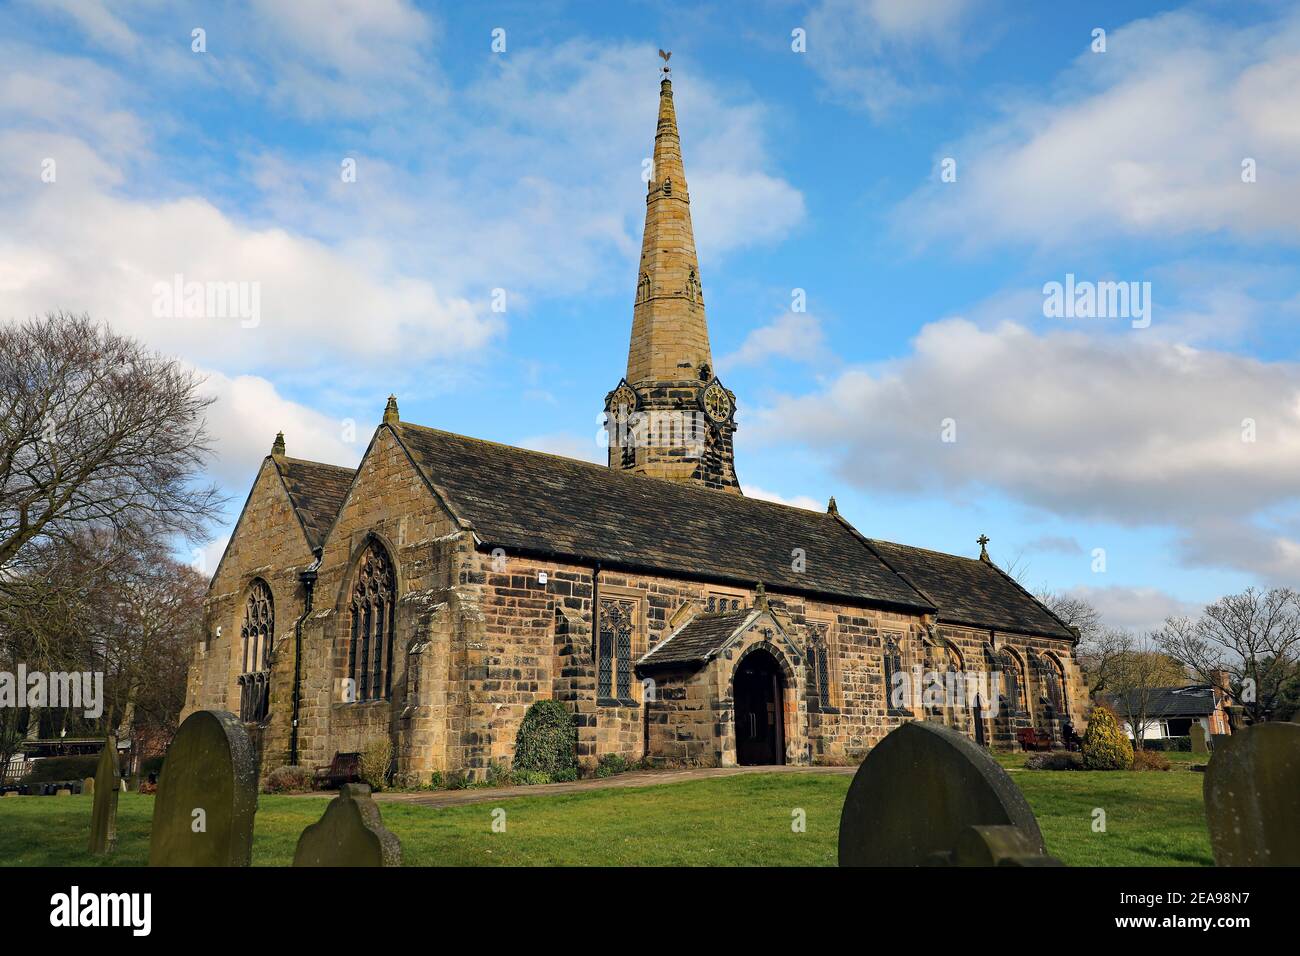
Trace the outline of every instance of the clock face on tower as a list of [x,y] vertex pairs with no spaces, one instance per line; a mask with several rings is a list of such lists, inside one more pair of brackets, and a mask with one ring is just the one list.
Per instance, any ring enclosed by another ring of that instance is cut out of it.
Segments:
[[618,386],[610,400],[610,410],[616,413],[628,414],[635,410],[637,405],[636,393],[626,384]]
[[703,406],[710,419],[716,422],[722,422],[728,419],[732,410],[731,400],[726,391],[716,379],[705,390],[703,396]]

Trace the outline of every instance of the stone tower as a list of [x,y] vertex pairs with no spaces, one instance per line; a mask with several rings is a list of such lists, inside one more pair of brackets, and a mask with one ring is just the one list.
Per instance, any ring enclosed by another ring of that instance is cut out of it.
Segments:
[[646,201],[646,212],[626,376],[605,398],[610,468],[699,485],[741,494],[734,466],[735,397],[713,373],[702,284],[691,223],[689,198],[674,107],[671,81],[665,68],[661,88],[653,161]]

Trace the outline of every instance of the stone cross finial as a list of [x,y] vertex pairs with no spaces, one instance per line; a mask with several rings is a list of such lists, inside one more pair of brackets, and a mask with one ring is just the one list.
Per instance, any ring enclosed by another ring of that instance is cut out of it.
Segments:
[[828,503],[827,513],[833,515],[837,515],[839,514],[835,498],[831,496]]
[[277,433],[270,453],[274,456],[284,456],[286,453],[286,449],[284,435],[282,431]]
[[987,562],[991,561],[987,551],[986,546],[990,540],[988,536],[982,533],[977,540],[977,543],[981,546],[980,560]]
[[764,584],[760,581],[755,586],[754,608],[762,610],[768,609],[768,601],[765,590]]
[[394,394],[389,395],[383,416],[383,422],[386,424],[393,424],[400,421],[397,401]]

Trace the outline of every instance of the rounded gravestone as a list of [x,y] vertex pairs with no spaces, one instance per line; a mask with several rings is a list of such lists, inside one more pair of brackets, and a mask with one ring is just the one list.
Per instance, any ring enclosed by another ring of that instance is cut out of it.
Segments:
[[857,772],[847,794],[840,821],[838,864],[842,866],[917,866],[948,860],[969,827],[1013,826],[1022,830],[1023,844],[1034,853],[1046,853],[1038,823],[1020,790],[988,753],[960,733],[928,721],[912,721],[897,728],[872,749]]
[[1221,866],[1300,866],[1300,724],[1279,722],[1255,725],[1237,733],[1216,738],[1215,749],[1205,773],[1203,792],[1206,816],[1215,863]]
[[294,867],[363,867],[400,866],[401,852],[399,839],[383,826],[379,810],[371,797],[370,788],[365,784],[345,784],[340,788],[338,796],[329,803],[321,820],[307,827],[300,836],[293,860]]
[[150,841],[150,866],[250,866],[257,777],[253,747],[246,731],[232,713],[215,711],[195,711],[184,721],[168,749],[156,797]]

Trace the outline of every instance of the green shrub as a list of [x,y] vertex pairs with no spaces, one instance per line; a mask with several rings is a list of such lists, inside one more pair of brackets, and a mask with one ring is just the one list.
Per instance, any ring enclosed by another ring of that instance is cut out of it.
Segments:
[[599,778],[605,778],[634,769],[635,765],[619,754],[606,754],[601,757],[595,770],[595,776]]
[[515,784],[521,786],[531,786],[547,784],[552,782],[551,777],[544,772],[531,770],[518,770],[513,772],[512,777]]
[[262,792],[271,794],[309,791],[313,789],[314,773],[310,767],[286,765],[274,769],[268,774],[263,783]]
[[43,757],[35,761],[31,771],[23,777],[21,783],[30,783],[72,780],[81,780],[95,775],[99,759],[98,755]]
[[1142,749],[1159,752],[1191,752],[1191,739],[1189,735],[1179,737],[1171,737],[1144,741]]
[[515,770],[538,771],[545,773],[553,779],[560,779],[557,775],[572,770],[576,778],[577,764],[577,731],[571,714],[559,701],[541,700],[530,706],[521,723],[516,737],[515,752],[513,765]]
[[1104,705],[1097,705],[1092,712],[1088,727],[1082,739],[1081,749],[1084,768],[1092,770],[1125,770],[1131,768],[1133,761],[1133,747],[1121,729],[1114,712]]
[[373,737],[368,741],[360,756],[359,777],[376,792],[382,790],[388,783],[392,763],[393,751],[391,739],[386,735]]
[[1138,750],[1133,753],[1132,769],[1136,771],[1152,770],[1159,771],[1168,771],[1171,767],[1170,761],[1162,753],[1151,750]]
[[549,782],[557,783],[566,782],[572,782],[579,779],[579,773],[577,767],[573,767],[553,773],[549,775]]

